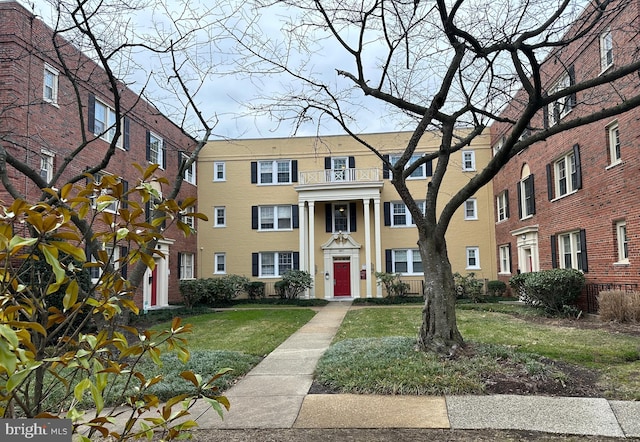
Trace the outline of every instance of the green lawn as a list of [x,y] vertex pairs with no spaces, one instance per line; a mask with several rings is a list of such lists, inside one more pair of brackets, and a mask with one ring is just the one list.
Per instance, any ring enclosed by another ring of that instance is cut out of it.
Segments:
[[[545,357],[598,370],[611,398],[640,399],[640,343],[637,337],[610,333],[603,330],[587,330],[527,321],[526,317],[535,314],[528,309],[521,310],[522,316],[492,311],[491,306],[485,304],[476,311],[468,307],[457,310],[458,326],[466,341],[475,343],[478,353],[471,359],[451,361],[434,360],[414,350],[416,337],[421,323],[421,307],[362,308],[353,310],[348,313],[334,340],[334,346],[326,353],[318,368],[318,379],[342,391],[375,392],[413,391],[421,394],[442,393],[472,393],[482,391],[478,384],[484,370],[496,370],[495,359],[507,357],[519,361],[532,372],[543,369],[539,357]],[[423,374],[439,370],[440,376],[430,376],[432,385],[420,379]],[[506,309],[512,313],[519,312],[519,306],[510,306]],[[546,376],[558,376],[557,372],[535,373]],[[442,383],[433,389],[433,382]],[[395,341],[391,337],[404,337]],[[496,305],[495,310],[503,309]]]

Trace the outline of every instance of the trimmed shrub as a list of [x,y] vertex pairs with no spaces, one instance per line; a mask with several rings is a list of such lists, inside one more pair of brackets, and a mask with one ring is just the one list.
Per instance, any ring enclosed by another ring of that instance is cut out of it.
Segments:
[[573,307],[585,284],[585,278],[582,272],[574,269],[554,269],[520,274],[511,278],[510,285],[526,304],[541,308],[548,314],[555,316],[578,313]]
[[601,291],[598,296],[599,311],[600,319],[606,322],[612,321],[621,322],[640,322],[640,292],[627,292],[620,290]]
[[228,302],[235,298],[245,290],[245,286],[249,283],[249,279],[244,276],[230,274],[217,278],[210,278],[206,280],[207,290],[207,299],[210,304],[223,303]]
[[397,297],[405,297],[410,289],[410,285],[400,280],[400,274],[380,272],[376,272],[375,275],[376,276],[378,285],[384,286],[387,296],[392,298]]
[[492,280],[487,283],[488,292],[491,296],[500,297],[504,296],[507,290],[507,286],[505,282],[498,280]]
[[265,283],[260,281],[250,281],[245,286],[245,290],[248,295],[249,299],[253,300],[265,298]]
[[456,288],[457,298],[469,298],[476,302],[483,302],[483,282],[475,278],[475,273],[471,272],[466,275],[462,275],[457,272],[453,274],[454,278],[454,283]]
[[289,270],[283,275],[283,279],[275,283],[274,286],[276,292],[281,299],[297,299],[300,294],[312,287],[313,282],[309,272],[300,270]]
[[193,280],[181,280],[179,284],[179,288],[185,307],[190,309],[194,306],[198,304],[203,299],[204,295],[204,289],[203,285],[202,280],[195,279]]

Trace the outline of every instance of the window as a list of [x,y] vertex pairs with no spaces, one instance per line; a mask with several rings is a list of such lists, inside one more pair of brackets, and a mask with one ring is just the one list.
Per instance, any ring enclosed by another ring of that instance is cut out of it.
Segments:
[[58,98],[58,82],[59,72],[54,68],[47,64],[45,64],[44,69],[43,92],[43,98],[44,100],[53,104],[57,104]]
[[292,227],[292,205],[285,205],[281,206],[259,206],[259,230],[290,230]]
[[[404,227],[415,226],[414,220],[407,206],[402,202],[384,202],[385,222],[385,226]],[[416,201],[423,215],[425,210],[425,201]]]
[[225,169],[225,162],[214,162],[214,176],[213,181],[224,181],[226,180]]
[[626,221],[618,221],[616,224],[616,231],[618,254],[618,263],[629,264],[629,255],[628,244],[629,242],[627,234]]
[[226,254],[224,253],[215,253],[214,256],[214,273],[217,274],[225,274],[226,272]]
[[479,251],[479,247],[466,247],[466,269],[480,269]]
[[601,68],[603,72],[613,65],[613,41],[611,32],[608,27],[600,36],[600,46]]
[[147,160],[153,164],[157,164],[164,169],[166,165],[165,161],[166,157],[166,152],[164,144],[163,139],[151,132],[147,132]]
[[503,245],[499,247],[500,272],[502,274],[511,274],[511,244],[506,244],[508,245]]
[[[576,94],[570,94],[559,98],[548,106],[545,118],[547,125],[555,125],[575,107],[576,103]],[[575,84],[575,72],[573,66],[570,66],[566,73],[563,74],[549,90],[547,94],[552,95],[561,92],[565,89]]]
[[557,197],[563,196],[578,190],[578,178],[575,155],[571,153],[555,162],[555,188]]
[[284,161],[262,161],[258,162],[259,168],[259,184],[288,184],[292,182],[291,173],[291,160],[286,160]]
[[498,152],[504,145],[505,139],[504,135],[503,137],[499,138],[501,139],[493,146],[493,155],[495,156]]
[[470,199],[466,200],[464,206],[464,219],[467,220],[476,220],[478,219],[477,210],[477,201],[474,197]]
[[183,222],[188,225],[191,229],[195,228],[195,217],[188,215],[195,212],[195,208],[192,206],[189,207],[187,207],[182,215],[182,222]]
[[535,198],[534,179],[534,175],[530,174],[528,165],[525,165],[521,174],[522,178],[517,187],[518,192],[519,210],[519,217],[522,219],[532,216],[535,212]]
[[180,274],[179,272],[180,279],[194,279],[194,253],[180,253]]
[[259,255],[259,265],[260,271],[259,276],[281,276],[288,271],[293,269],[293,252],[261,252]]
[[462,151],[462,170],[465,171],[474,171],[476,170],[475,159],[475,152],[473,151]]
[[348,178],[348,157],[332,157],[331,160],[332,170],[331,177],[331,181],[346,181]]
[[571,268],[583,271],[586,271],[583,265],[585,259],[584,252],[583,235],[581,235],[581,231],[574,232],[558,235],[558,241],[560,261],[560,267],[568,269]]
[[115,136],[116,128],[116,115],[114,110],[105,104],[97,100],[95,101],[94,128],[94,134],[100,136],[104,141],[111,142]]
[[225,227],[226,225],[226,207],[214,207],[214,227]]
[[[184,170],[184,180],[187,182],[195,185],[196,183],[196,162],[194,161],[189,167]],[[189,159],[189,155],[182,152],[181,157],[183,162],[185,162]]]
[[509,218],[509,207],[508,192],[509,191],[505,190],[499,194],[496,198],[497,220],[498,222],[503,221]]
[[[416,168],[410,175],[407,179],[423,179],[432,176],[432,161],[427,161]],[[414,155],[408,162],[406,168],[410,167],[415,162],[422,159],[423,155]],[[391,155],[390,157],[390,161],[393,165],[400,159],[400,155]]]
[[41,151],[40,171],[40,175],[48,184],[52,180],[53,176],[54,161],[54,157],[53,153],[46,151]]
[[346,204],[335,204],[333,207],[333,232],[349,232],[349,206]]
[[107,266],[112,266],[115,271],[119,271],[121,277],[127,279],[127,265],[121,265],[121,257],[124,261],[128,255],[128,251],[127,247],[115,246],[117,247],[108,246],[104,246],[98,253],[101,261],[97,261],[94,256],[91,256],[91,262],[94,263],[99,262],[100,266],[94,266],[90,267],[90,275],[93,284],[96,284],[103,274],[104,270]]
[[97,188],[92,200],[94,209],[101,212],[102,211],[116,213],[119,206],[119,202],[117,198],[113,196],[113,190],[108,187],[116,184],[121,181],[119,178],[109,174],[99,173],[94,176],[95,184],[99,186],[105,186],[100,189],[98,194]]
[[620,147],[619,126],[617,121],[607,126],[607,138],[609,150],[610,164],[613,165],[621,162],[621,151]]
[[418,249],[398,249],[396,250],[390,250],[391,264],[391,273],[414,274],[420,274],[424,272],[420,254]]

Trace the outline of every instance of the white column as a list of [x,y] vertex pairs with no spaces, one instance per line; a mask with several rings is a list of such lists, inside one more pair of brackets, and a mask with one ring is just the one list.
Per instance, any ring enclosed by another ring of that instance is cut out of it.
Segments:
[[314,221],[315,215],[315,201],[309,201],[308,204],[308,248],[308,255],[309,271],[313,278],[314,284],[310,290],[310,297],[315,299],[315,248],[314,239],[315,225]]
[[372,263],[371,256],[372,258],[371,249],[371,237],[370,214],[370,199],[366,197],[363,201],[364,207],[364,214],[365,236],[365,258],[366,280],[366,297],[371,299],[372,295],[372,280],[371,263]]
[[[382,255],[381,244],[380,209],[380,201],[379,197],[374,198],[374,226],[376,263],[376,272],[382,272]],[[382,297],[382,287],[376,284],[376,297]]]
[[308,270],[308,260],[306,242],[306,226],[307,220],[305,210],[305,206],[304,202],[299,202],[298,206],[299,208],[299,243],[300,265],[300,270]]

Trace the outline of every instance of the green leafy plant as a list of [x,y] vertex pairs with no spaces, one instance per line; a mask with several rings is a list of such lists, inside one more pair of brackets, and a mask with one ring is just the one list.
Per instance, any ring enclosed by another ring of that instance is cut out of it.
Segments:
[[507,286],[505,282],[498,280],[492,280],[487,282],[487,289],[490,294],[495,297],[502,297],[506,294]]
[[477,279],[474,272],[470,272],[465,276],[457,272],[453,274],[458,299],[459,298],[469,298],[476,302],[483,302],[483,282]]
[[[87,442],[97,434],[122,441],[145,435],[149,440],[158,429],[164,439],[173,439],[197,424],[188,418],[189,410],[197,398],[205,398],[218,413],[229,406],[227,399],[219,394],[215,383],[227,370],[222,370],[205,379],[190,371],[181,371],[180,376],[192,385],[192,392],[173,396],[163,405],[149,388],[164,381],[162,376],[147,376],[136,367],[145,359],[160,366],[160,352],[172,351],[185,363],[190,357],[185,336],[192,329],[175,317],[168,329],[160,331],[144,331],[122,324],[121,318],[125,313],[138,314],[138,308],[133,300],[134,289],[123,275],[126,266],[140,261],[150,268],[155,265],[154,256],[161,253],[147,245],[162,238],[161,225],[175,222],[186,235],[191,234],[191,228],[180,220],[182,211],[195,204],[195,199],[189,199],[180,204],[172,200],[161,200],[157,187],[166,180],[154,177],[155,164],[144,170],[139,168],[142,178],[135,187],[127,191],[117,177],[105,176],[98,182],[88,175],[86,184],[78,187],[68,184],[58,191],[46,189],[51,201],[32,204],[17,199],[9,206],[0,206],[0,371],[0,417],[56,418],[62,415],[72,420],[74,433]],[[115,398],[114,403],[128,407],[124,428],[110,429],[110,418],[124,411],[105,405],[106,394]],[[78,226],[77,219],[86,220],[94,234],[88,240]],[[144,203],[151,202],[157,215],[150,221],[145,219]],[[81,406],[89,402],[94,410],[89,415]],[[158,409],[159,413],[150,418],[143,412]],[[95,282],[87,282],[87,272],[94,272]],[[116,257],[112,251],[117,247],[122,252]],[[94,250],[93,256],[87,256],[85,249]],[[107,209],[115,206],[119,207],[116,212]]]
[[576,314],[576,309],[567,307],[573,305],[579,296],[585,284],[584,274],[578,270],[572,269],[554,269],[536,272],[524,273],[512,277],[509,282],[515,292],[519,294],[522,300],[529,305],[541,308],[548,314],[563,316]]
[[378,285],[382,285],[384,287],[388,297],[394,298],[397,297],[405,297],[410,289],[410,284],[403,282],[400,278],[400,274],[393,273],[379,272],[375,273]]
[[261,281],[251,281],[245,284],[245,291],[247,292],[249,299],[253,300],[265,298],[265,283]]
[[181,280],[179,284],[179,288],[185,307],[192,308],[200,302],[204,297],[205,292],[203,287],[202,280],[195,279],[193,280]]
[[275,283],[274,285],[276,292],[281,299],[297,299],[300,294],[312,287],[313,282],[309,272],[300,270],[289,270],[283,275],[283,279]]

